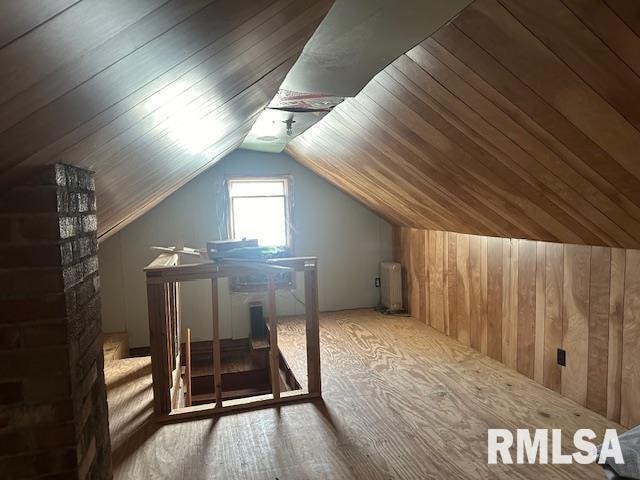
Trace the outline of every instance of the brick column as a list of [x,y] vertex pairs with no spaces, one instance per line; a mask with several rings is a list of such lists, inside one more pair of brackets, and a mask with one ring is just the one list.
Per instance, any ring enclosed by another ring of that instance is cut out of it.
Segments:
[[111,458],[102,349],[94,183],[91,172],[75,167],[57,164],[35,171],[23,182],[0,195],[0,476],[13,479],[38,477],[45,474],[49,478],[111,479]]

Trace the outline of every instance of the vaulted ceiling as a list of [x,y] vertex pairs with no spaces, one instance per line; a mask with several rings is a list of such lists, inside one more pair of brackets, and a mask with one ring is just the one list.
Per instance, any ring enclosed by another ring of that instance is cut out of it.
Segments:
[[476,0],[448,25],[389,65],[354,98],[347,100],[307,132],[290,143],[287,149],[296,159],[398,225],[489,235],[640,248],[640,1],[629,0]]
[[100,233],[102,237],[143,213],[240,144],[259,113],[272,98],[306,42],[334,2],[324,0],[5,0],[0,5],[0,188],[4,188],[28,167],[59,161],[95,170]]
[[[475,0],[457,18],[389,65],[354,98],[347,100],[287,148],[296,159],[397,224],[410,226],[489,235],[640,248],[640,1],[630,0]],[[63,161],[96,171],[100,236],[104,237],[134,219],[241,144],[261,110],[271,100],[305,44],[334,1],[325,0],[5,0],[0,3],[0,184],[3,189],[27,167]]]

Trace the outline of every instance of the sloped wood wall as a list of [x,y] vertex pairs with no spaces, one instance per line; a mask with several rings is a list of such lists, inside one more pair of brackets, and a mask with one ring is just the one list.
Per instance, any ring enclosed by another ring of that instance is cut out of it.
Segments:
[[636,0],[476,0],[448,25],[392,63],[378,75],[353,99],[347,100],[313,128],[291,142],[287,149],[296,159],[396,223],[410,227],[581,244],[631,248],[640,248],[640,40],[640,3]]
[[[438,231],[396,227],[394,231],[394,256],[403,266],[406,300],[411,315],[434,328],[478,350],[586,407],[630,427],[640,423],[640,251],[615,248],[489,237]],[[557,348],[563,348],[567,353],[566,368],[557,365]]]
[[81,166],[95,171],[99,236],[104,237],[141,215],[196,175],[239,146],[266,104],[270,101],[315,28],[332,5],[333,0],[134,0],[130,1],[76,0],[27,1],[8,0],[0,2],[0,190],[12,184],[25,168],[60,162]]

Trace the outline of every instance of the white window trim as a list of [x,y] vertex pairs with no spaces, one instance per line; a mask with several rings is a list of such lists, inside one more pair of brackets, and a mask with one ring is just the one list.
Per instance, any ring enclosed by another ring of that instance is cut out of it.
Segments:
[[[285,223],[286,245],[283,246],[289,249],[289,256],[293,256],[293,183],[291,175],[287,174],[282,175],[262,176],[239,175],[229,176],[225,177],[225,185],[227,205],[226,207],[228,220],[227,227],[228,239],[233,240],[235,235],[234,230],[233,210],[231,190],[231,183],[236,182],[245,182],[249,183],[254,182],[279,181],[284,183],[285,217]],[[247,196],[246,198],[255,198]]]

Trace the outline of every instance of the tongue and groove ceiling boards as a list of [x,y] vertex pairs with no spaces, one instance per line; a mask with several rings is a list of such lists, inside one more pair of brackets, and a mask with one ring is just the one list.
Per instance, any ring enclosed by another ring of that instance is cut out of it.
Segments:
[[640,2],[633,0],[476,0],[449,24],[386,67],[355,98],[346,100],[314,127],[290,143],[287,149],[296,159],[399,225],[485,235],[636,248],[640,246]]
[[326,0],[3,0],[0,4],[0,187],[4,188],[26,168],[54,162],[70,163],[96,171],[99,235],[103,237],[137,217],[243,142],[255,119],[275,93],[307,41],[334,2]]

